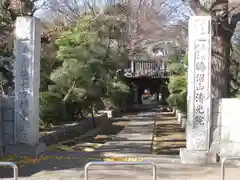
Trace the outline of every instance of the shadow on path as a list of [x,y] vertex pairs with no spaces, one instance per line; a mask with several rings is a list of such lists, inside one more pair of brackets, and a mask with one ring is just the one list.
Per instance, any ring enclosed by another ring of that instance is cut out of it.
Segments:
[[[62,178],[57,174],[63,170],[76,170],[76,175],[72,174],[73,177],[79,177],[79,169],[83,169],[86,163],[90,161],[103,161],[103,154],[106,152],[115,152],[113,151],[123,152],[121,151],[132,153],[135,151],[142,152],[146,152],[146,148],[149,152],[149,140],[148,135],[153,133],[148,129],[153,129],[153,126],[148,126],[147,123],[151,121],[155,111],[156,113],[157,109],[152,111],[150,109],[150,114],[147,113],[152,106],[146,106],[139,109],[136,108],[129,112],[125,115],[119,118],[112,119],[113,124],[111,128],[106,132],[101,132],[96,136],[85,139],[78,143],[77,138],[62,142],[62,145],[71,147],[75,147],[80,146],[79,150],[73,151],[69,151],[69,149],[65,151],[60,149],[59,151],[53,150],[47,151],[41,156],[37,158],[23,157],[7,157],[7,161],[17,162],[19,169],[19,177],[28,177],[31,179],[46,179],[46,177],[50,179]],[[12,177],[12,169],[7,167],[1,168],[0,166],[0,178],[8,178]],[[92,152],[87,152],[82,149],[83,144],[99,144],[104,146],[98,147]],[[142,125],[143,120],[146,120],[146,126]],[[140,137],[142,133],[144,138],[146,133],[146,139]],[[4,162],[4,157],[0,160]],[[132,121],[137,123],[130,124]],[[124,129],[125,133],[121,133]]]
[[165,112],[160,113],[155,123],[154,134],[154,138],[153,149],[154,153],[164,155],[179,155],[180,148],[182,148],[186,147],[185,132],[185,130],[181,127],[173,113],[165,110]]

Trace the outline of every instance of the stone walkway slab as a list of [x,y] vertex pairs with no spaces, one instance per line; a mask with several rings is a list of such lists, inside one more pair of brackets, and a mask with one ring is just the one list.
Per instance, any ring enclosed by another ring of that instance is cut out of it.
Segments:
[[153,132],[155,120],[156,120],[157,112],[149,110],[150,111],[142,112],[138,113],[136,116],[131,119],[131,121],[128,126],[123,129],[113,140],[106,143],[101,147],[98,149],[96,149],[96,152],[103,154],[108,152],[115,153],[125,154],[128,153],[142,153],[151,154],[152,148]]

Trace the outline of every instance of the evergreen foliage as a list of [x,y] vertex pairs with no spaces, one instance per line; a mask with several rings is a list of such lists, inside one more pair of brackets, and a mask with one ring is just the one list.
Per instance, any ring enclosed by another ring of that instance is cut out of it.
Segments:
[[168,68],[172,73],[173,75],[170,79],[168,86],[168,87],[170,94],[170,95],[167,100],[169,105],[177,108],[184,112],[187,112],[187,75],[185,66],[187,65],[187,55],[181,55],[177,54],[174,56],[178,57],[170,61]]
[[121,70],[126,66],[128,54],[125,41],[126,37],[126,17],[124,14],[112,15],[109,12],[96,15],[87,14],[83,15],[81,19],[60,35],[56,41],[57,49],[57,56],[60,66],[58,67],[51,73],[50,78],[53,84],[49,86],[49,91],[62,97],[61,101],[65,104],[67,113],[72,115],[71,118],[75,120],[76,119],[85,117],[90,113],[94,121],[94,114],[100,109],[106,108],[123,107],[129,91],[128,87],[122,80]]

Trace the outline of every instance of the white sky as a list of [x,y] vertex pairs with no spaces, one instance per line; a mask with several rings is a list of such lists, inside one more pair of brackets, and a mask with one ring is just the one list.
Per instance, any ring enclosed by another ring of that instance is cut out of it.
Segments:
[[[42,6],[43,3],[47,1],[49,3],[50,1],[50,3],[52,2],[54,3],[59,2],[57,3],[62,2],[69,2],[70,5],[71,1],[74,3],[72,4],[76,4],[83,5],[84,1],[84,0],[39,0],[37,4],[37,6]],[[39,10],[35,12],[35,16],[41,19],[47,18],[50,13],[51,15],[51,10],[47,9],[49,10],[47,10],[43,8],[39,9]],[[102,4],[107,0],[95,0],[98,3]],[[91,0],[93,1],[95,1],[93,0]]]
[[[182,0],[165,0],[166,2],[166,7],[172,9],[173,13],[178,17],[185,19],[184,16],[186,17],[190,15],[190,11],[189,10],[182,2]],[[51,13],[51,11],[49,10],[43,9],[39,9],[35,14],[35,16],[41,19],[44,19],[48,17]],[[58,1],[58,0],[40,0],[39,1],[37,4],[37,6],[41,6],[45,1],[51,2]],[[96,2],[100,4],[104,4],[106,1],[110,1],[108,0],[95,0]],[[79,2],[79,6],[81,4],[83,4],[84,0],[72,0],[75,4],[75,2]],[[72,1],[70,0],[59,0],[60,1]]]

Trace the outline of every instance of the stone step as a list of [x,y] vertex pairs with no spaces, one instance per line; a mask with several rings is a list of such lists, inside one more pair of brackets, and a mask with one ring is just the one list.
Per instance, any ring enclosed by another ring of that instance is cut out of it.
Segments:
[[177,117],[173,116],[167,116],[161,117],[163,116],[159,116],[155,119],[160,120],[177,120]]
[[162,112],[161,112],[157,114],[157,117],[175,117],[175,113],[174,113],[170,112],[172,113],[166,112],[168,113]]

